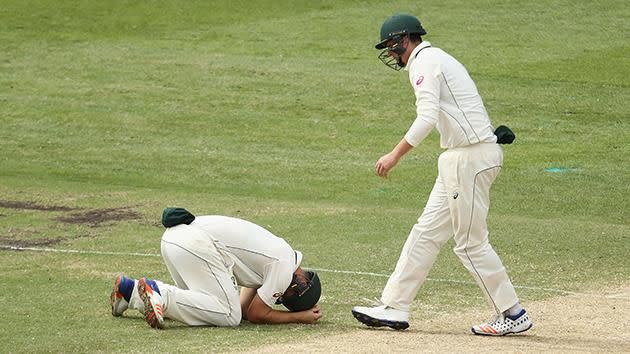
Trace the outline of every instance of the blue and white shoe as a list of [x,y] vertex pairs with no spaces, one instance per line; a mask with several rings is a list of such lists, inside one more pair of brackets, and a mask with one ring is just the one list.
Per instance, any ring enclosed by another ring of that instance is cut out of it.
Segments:
[[399,310],[383,305],[379,306],[371,307],[365,307],[359,306],[353,307],[352,312],[353,316],[360,322],[370,327],[389,327],[398,330],[403,330],[409,327],[409,312]]
[[533,324],[528,317],[527,313],[524,308],[520,313],[514,316],[508,316],[501,314],[491,321],[474,326],[471,329],[472,333],[477,335],[496,336],[502,336],[510,334],[522,333],[532,328]]
[[138,293],[144,304],[145,320],[152,328],[163,329],[164,327],[164,320],[163,301],[155,282],[144,277],[138,280],[137,289]]
[[124,312],[128,309],[129,303],[125,299],[123,295],[120,290],[121,281],[125,278],[124,274],[120,272],[116,277],[114,285],[113,284],[112,291],[110,297],[112,315],[116,317],[122,316]]

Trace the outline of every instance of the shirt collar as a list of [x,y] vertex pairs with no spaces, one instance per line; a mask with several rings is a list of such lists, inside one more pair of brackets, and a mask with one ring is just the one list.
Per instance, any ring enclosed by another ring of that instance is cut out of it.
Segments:
[[301,252],[296,250],[294,250],[295,256],[295,268],[296,270],[298,266],[300,266],[303,256]]
[[409,68],[414,60],[415,60],[417,55],[419,51],[427,47],[431,46],[430,42],[426,41],[424,41],[417,46],[416,46],[410,55],[409,60],[408,58],[408,63],[406,64],[404,69],[409,72]]

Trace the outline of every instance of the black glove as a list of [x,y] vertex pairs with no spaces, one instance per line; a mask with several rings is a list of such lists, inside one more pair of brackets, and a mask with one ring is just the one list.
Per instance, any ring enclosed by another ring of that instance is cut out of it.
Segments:
[[515,139],[515,135],[509,127],[502,125],[498,127],[497,127],[494,133],[497,137],[497,143],[500,144],[511,144]]

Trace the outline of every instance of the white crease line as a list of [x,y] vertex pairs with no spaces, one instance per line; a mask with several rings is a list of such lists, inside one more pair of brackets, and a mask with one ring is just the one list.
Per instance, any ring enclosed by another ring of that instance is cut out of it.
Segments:
[[[49,252],[57,253],[78,254],[106,255],[123,256],[159,257],[161,256],[159,254],[139,253],[129,253],[98,251],[87,251],[67,249],[42,248],[34,247],[21,247],[5,245],[0,245],[0,249],[20,251]],[[389,274],[355,271],[339,270],[320,268],[308,268],[308,269],[320,272],[337,273],[355,275],[362,275],[389,278]],[[579,295],[590,295],[588,294],[558,289],[514,285],[515,288],[521,289],[541,291],[564,294]],[[462,284],[467,285],[478,285],[474,282],[448,279],[431,278],[427,278],[428,281]],[[618,294],[606,296],[610,298],[623,298],[630,294]]]
[[[354,271],[334,270],[329,269],[313,268],[309,268],[312,270],[324,272],[339,273],[357,275],[364,275],[382,277],[389,277],[389,274],[375,273]],[[548,292],[552,292],[564,294],[579,295],[589,295],[587,294],[575,292],[557,289],[545,288],[529,286],[524,286],[514,285],[515,288],[530,290],[535,290]],[[437,282],[454,283],[468,285],[477,285],[475,282],[449,279],[431,278],[427,278],[427,280]]]
[[129,256],[156,257],[160,257],[160,254],[134,253],[105,252],[101,251],[86,251],[76,250],[60,249],[46,248],[24,247],[18,247],[14,246],[0,245],[0,248],[11,250],[20,251],[50,252],[57,253],[81,254],[104,255]]
[[611,299],[622,299],[629,298],[630,300],[630,293],[621,293],[617,294],[607,295],[604,297]]

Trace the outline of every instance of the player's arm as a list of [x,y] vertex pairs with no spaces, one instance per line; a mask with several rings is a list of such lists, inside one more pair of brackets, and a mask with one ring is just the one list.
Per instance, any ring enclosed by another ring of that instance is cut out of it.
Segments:
[[440,66],[436,63],[431,61],[424,64],[420,67],[413,68],[410,77],[416,99],[416,117],[413,123],[405,135],[404,139],[412,146],[416,146],[426,138],[433,129],[437,123],[440,107],[441,83],[442,85],[443,75]]
[[425,139],[436,125],[439,110],[440,82],[440,70],[438,65],[431,63],[427,63],[421,70],[413,69],[410,78],[416,98],[417,115],[412,125],[405,135],[392,151],[382,156],[377,162],[375,166],[376,172],[380,177],[386,177],[388,173],[398,162],[403,156]]
[[403,138],[398,144],[391,152],[387,154],[382,156],[376,163],[375,167],[377,175],[381,177],[386,177],[388,172],[396,165],[402,156],[403,156],[414,147],[410,144]]
[[256,294],[256,289],[242,287],[241,290],[240,295],[240,299],[242,318],[243,320],[247,320],[247,311],[253,299]]
[[[266,304],[261,299],[254,289],[246,289],[249,290],[253,290],[254,294],[246,310],[243,310],[243,317],[252,323],[263,324],[303,323],[312,324],[317,322],[321,316],[321,311],[317,305],[311,309],[297,312],[291,312],[274,310]],[[241,305],[243,305],[243,291],[241,294]]]

